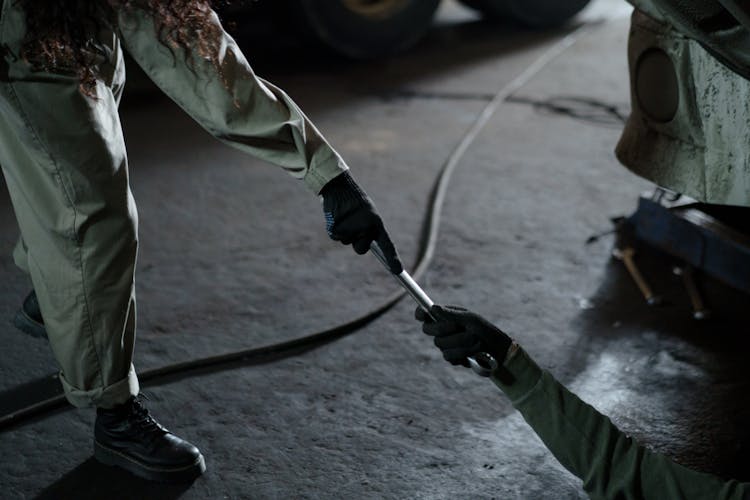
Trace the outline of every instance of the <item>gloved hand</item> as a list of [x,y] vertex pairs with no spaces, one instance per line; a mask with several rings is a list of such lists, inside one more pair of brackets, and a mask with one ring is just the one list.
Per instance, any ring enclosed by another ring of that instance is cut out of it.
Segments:
[[470,366],[466,358],[482,352],[492,355],[501,366],[513,341],[506,334],[479,315],[461,307],[455,306],[441,306],[435,305],[430,310],[431,317],[420,308],[416,309],[415,316],[417,320],[423,322],[423,331],[428,335],[433,336],[435,345],[441,350],[446,361],[454,365]]
[[376,241],[384,253],[390,269],[395,274],[399,274],[403,269],[396,250],[373,203],[366,194],[356,183],[347,170],[326,184],[321,191],[323,198],[323,208],[327,225],[327,232],[332,239],[347,245],[351,244],[356,252],[361,255],[368,251],[372,242]]

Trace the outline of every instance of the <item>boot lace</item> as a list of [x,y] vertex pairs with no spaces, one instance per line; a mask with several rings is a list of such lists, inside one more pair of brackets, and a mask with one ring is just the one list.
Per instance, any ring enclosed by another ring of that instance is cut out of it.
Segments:
[[130,411],[130,420],[141,430],[145,433],[163,434],[168,432],[168,430],[158,423],[150,414],[149,410],[144,405],[141,400],[146,398],[142,396],[138,396],[132,400]]

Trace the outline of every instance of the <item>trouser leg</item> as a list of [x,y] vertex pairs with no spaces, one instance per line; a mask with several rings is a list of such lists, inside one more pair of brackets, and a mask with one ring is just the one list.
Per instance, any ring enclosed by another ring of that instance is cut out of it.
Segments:
[[27,259],[28,259],[28,250],[24,241],[22,237],[20,237],[17,242],[12,254],[13,256],[14,262],[18,268],[28,275],[29,271]]
[[97,101],[81,95],[74,80],[0,83],[0,162],[10,193],[23,241],[13,254],[17,263],[28,270],[40,304],[51,346],[61,368],[60,376],[68,401],[77,406],[113,407],[138,392],[138,383],[132,364],[136,311],[134,287],[134,273],[137,250],[137,214],[128,181],[127,161],[114,96],[102,85]]

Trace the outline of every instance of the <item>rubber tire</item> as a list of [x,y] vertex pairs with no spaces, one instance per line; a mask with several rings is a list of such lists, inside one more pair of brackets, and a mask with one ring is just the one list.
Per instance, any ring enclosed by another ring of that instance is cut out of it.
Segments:
[[405,49],[417,42],[429,28],[440,0],[411,0],[400,10],[389,17],[377,20],[355,13],[344,6],[340,0],[289,0],[289,13],[294,13],[302,27],[312,36],[329,48],[345,56],[357,59],[369,59],[391,54]]
[[481,12],[487,17],[495,19],[508,19],[524,26],[536,29],[550,28],[561,25],[577,14],[588,4],[591,0],[459,0],[465,5]]

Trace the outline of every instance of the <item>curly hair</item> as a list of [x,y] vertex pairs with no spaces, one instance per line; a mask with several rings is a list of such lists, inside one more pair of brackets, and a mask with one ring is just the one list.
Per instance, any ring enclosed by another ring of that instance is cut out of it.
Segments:
[[222,28],[213,21],[213,2],[209,0],[15,0],[23,8],[26,18],[27,29],[20,56],[30,63],[35,70],[75,74],[79,78],[81,91],[88,96],[95,97],[97,75],[95,63],[99,53],[97,37],[105,29],[113,29],[117,12],[128,9],[142,9],[152,14],[160,41],[172,50],[180,48],[193,50],[185,52],[210,61],[218,66],[217,45]]

